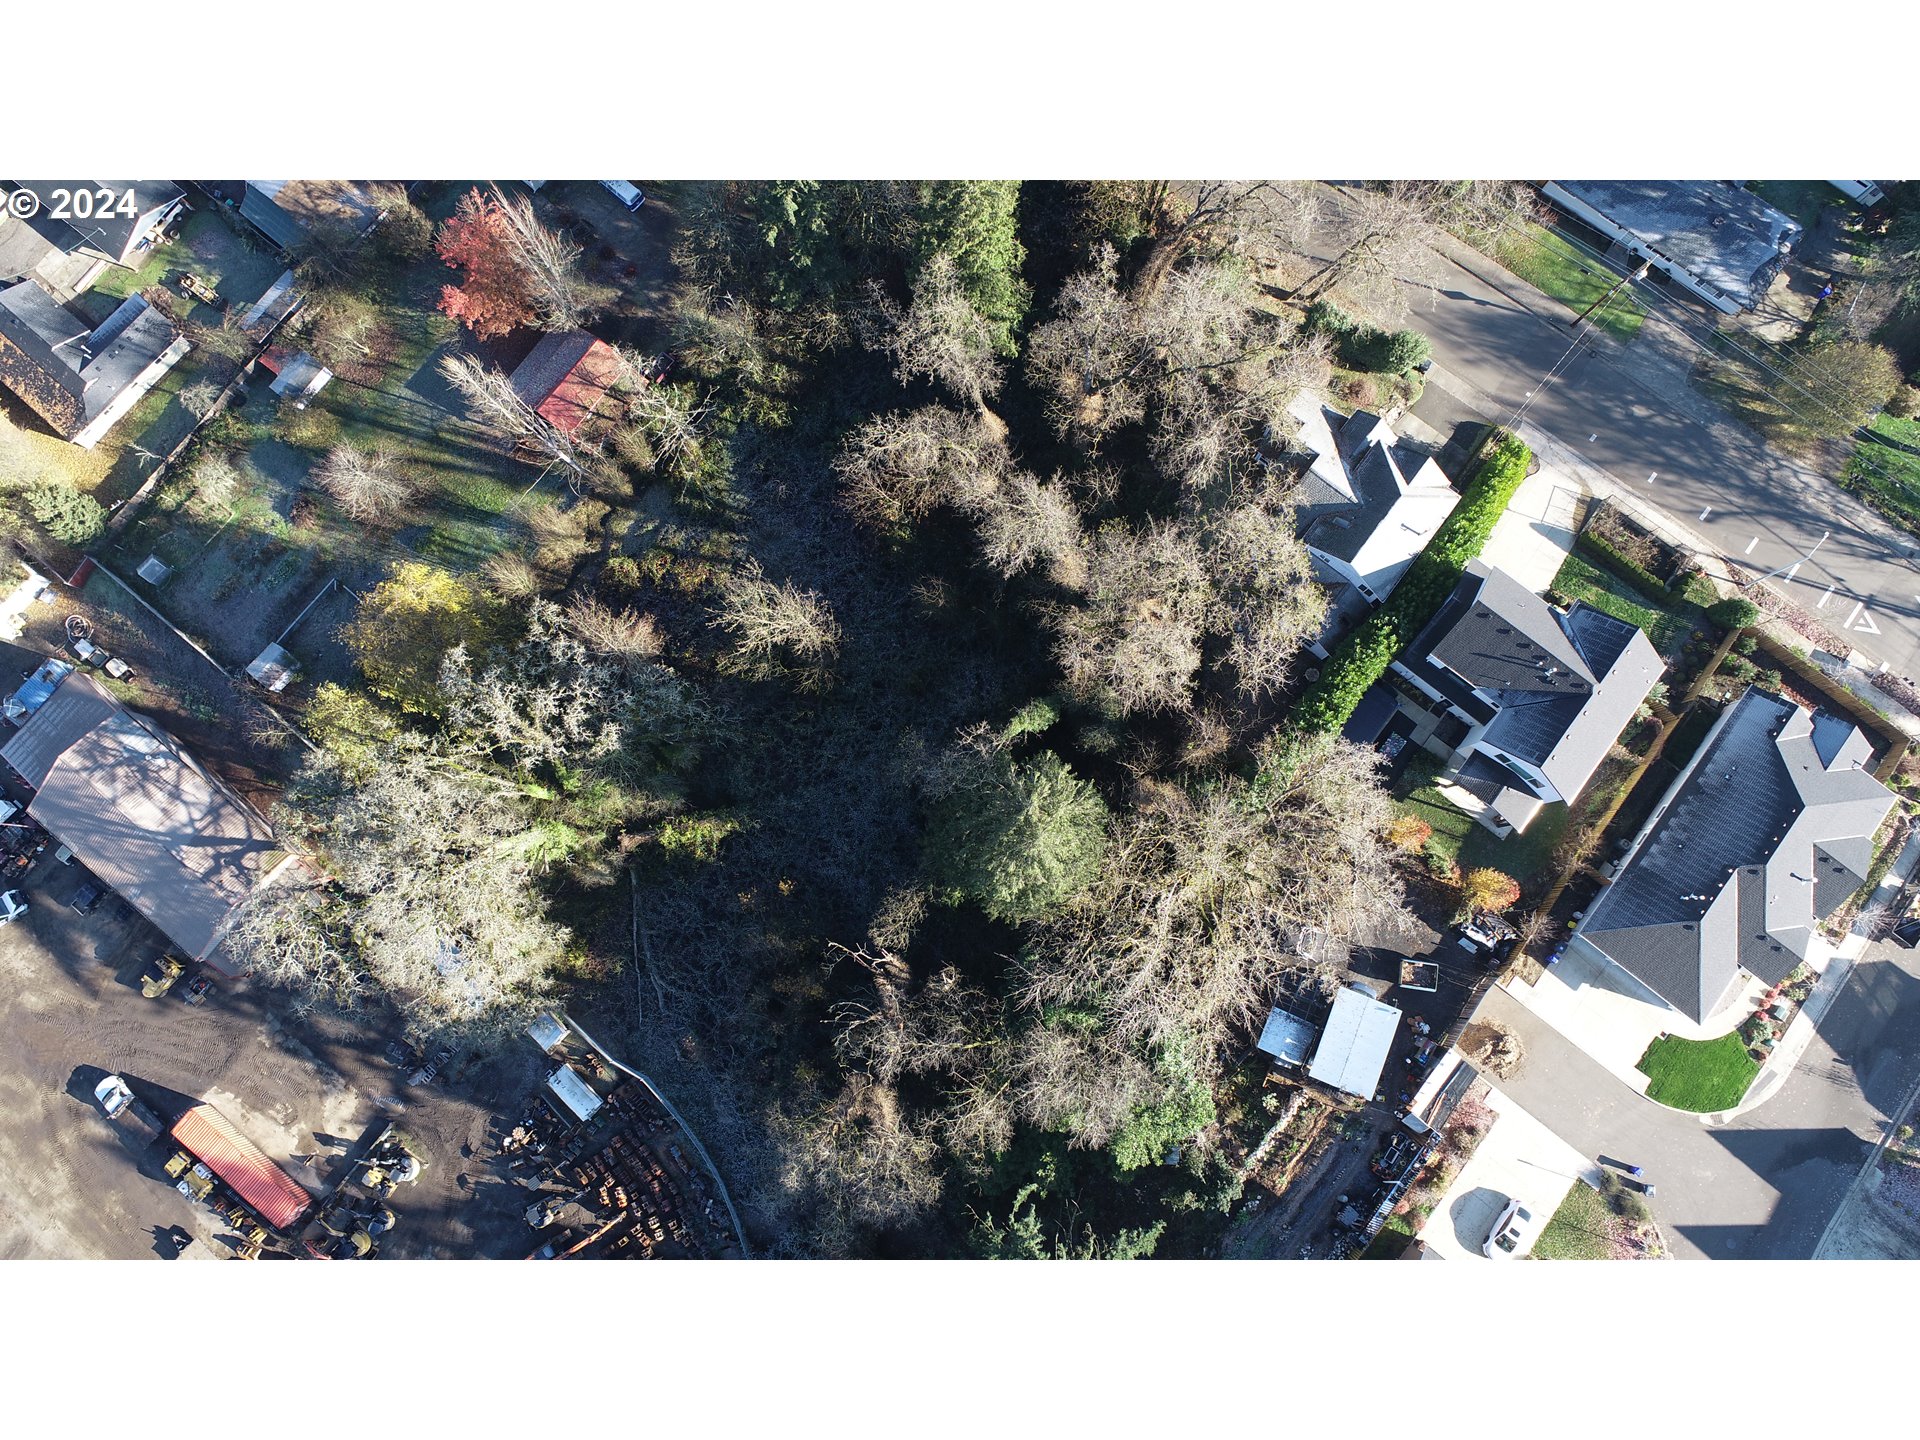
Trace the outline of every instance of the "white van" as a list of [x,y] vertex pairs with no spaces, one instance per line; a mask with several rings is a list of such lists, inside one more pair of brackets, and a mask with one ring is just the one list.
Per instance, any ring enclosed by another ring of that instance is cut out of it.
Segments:
[[628,181],[622,180],[601,180],[602,186],[631,211],[637,211],[645,202],[645,193]]

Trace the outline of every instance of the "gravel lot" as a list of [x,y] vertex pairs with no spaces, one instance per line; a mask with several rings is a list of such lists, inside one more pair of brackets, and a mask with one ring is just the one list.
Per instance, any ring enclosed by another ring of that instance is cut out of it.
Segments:
[[153,1173],[144,1173],[93,1100],[93,1087],[104,1074],[118,1072],[167,1120],[204,1098],[316,1195],[325,1189],[352,1144],[371,1126],[390,1117],[411,1136],[427,1165],[424,1176],[392,1202],[400,1221],[382,1252],[389,1256],[520,1256],[530,1249],[521,1192],[487,1174],[470,1174],[464,1150],[481,1152],[495,1105],[512,1107],[538,1077],[539,1056],[529,1043],[470,1073],[454,1065],[455,1087],[410,1088],[382,1055],[388,1038],[373,1017],[287,1016],[286,997],[239,982],[220,982],[204,1006],[188,1007],[174,993],[151,1001],[140,994],[138,974],[165,947],[162,938],[111,893],[86,917],[66,906],[84,875],[55,861],[50,850],[21,886],[32,908],[0,934],[0,1160],[0,1258],[172,1258],[158,1232],[179,1223],[210,1243],[225,1231]]

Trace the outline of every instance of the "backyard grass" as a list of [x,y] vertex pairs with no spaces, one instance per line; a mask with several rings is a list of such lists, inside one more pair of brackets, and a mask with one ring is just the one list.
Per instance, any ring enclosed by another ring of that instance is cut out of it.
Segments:
[[1740,1102],[1759,1070],[1738,1033],[1732,1033],[1703,1043],[1665,1034],[1651,1043],[1636,1067],[1650,1077],[1647,1097],[1676,1109],[1708,1114],[1733,1108]]
[[1442,764],[1425,753],[1409,762],[1392,789],[1397,813],[1416,815],[1434,828],[1429,846],[1464,869],[1493,868],[1511,876],[1530,891],[1549,876],[1552,852],[1565,833],[1569,817],[1565,804],[1549,805],[1523,833],[1500,838],[1443,797],[1435,786]]
[[1613,1218],[1606,1200],[1596,1189],[1582,1181],[1576,1181],[1532,1247],[1532,1258],[1546,1260],[1603,1260],[1611,1257],[1610,1233]]
[[1843,485],[1869,501],[1895,522],[1920,534],[1920,420],[1900,419],[1882,413],[1869,427],[1869,436],[1857,442],[1842,477]]
[[1692,632],[1697,619],[1672,603],[1663,603],[1611,572],[1603,569],[1576,553],[1570,553],[1554,580],[1552,588],[1570,600],[1583,601],[1605,613],[1640,627],[1663,657],[1671,663]]
[[[1621,278],[1564,238],[1543,226],[1528,224],[1500,239],[1493,257],[1518,277],[1579,313],[1605,295]],[[1624,344],[1632,341],[1648,313],[1626,288],[1589,318],[1596,325]]]
[[1771,180],[1748,182],[1746,188],[1774,207],[1796,220],[1809,233],[1817,226],[1822,211],[1830,206],[1846,206],[1850,204],[1846,197],[1829,182],[1821,180]]

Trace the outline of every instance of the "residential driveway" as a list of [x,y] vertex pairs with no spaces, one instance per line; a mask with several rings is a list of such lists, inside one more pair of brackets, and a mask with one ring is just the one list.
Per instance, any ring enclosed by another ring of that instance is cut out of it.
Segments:
[[1598,1181],[1599,1168],[1497,1087],[1490,1090],[1487,1102],[1498,1118],[1431,1214],[1420,1235],[1430,1257],[1487,1263],[1482,1249],[1498,1216],[1510,1199],[1518,1199],[1533,1216],[1537,1227],[1543,1226],[1558,1208],[1573,1183],[1584,1176]]
[[1478,1017],[1514,1031],[1524,1048],[1524,1058],[1503,1089],[1583,1156],[1640,1165],[1657,1188],[1651,1205],[1677,1258],[1809,1258],[1884,1129],[1895,1122],[1920,1074],[1920,953],[1881,943],[1869,948],[1856,964],[1792,1074],[1764,1104],[1718,1127],[1654,1103],[1636,1092],[1503,989],[1488,993]]
[[1640,1094],[1646,1090],[1650,1078],[1636,1068],[1649,1043],[1669,1032],[1690,1039],[1708,1039],[1729,1032],[1752,1011],[1766,985],[1754,980],[1739,999],[1701,1025],[1695,1025],[1639,986],[1632,978],[1602,959],[1570,949],[1554,966],[1546,968],[1534,984],[1509,983],[1503,987],[1516,1000],[1577,1045],[1625,1085]]
[[1586,493],[1577,480],[1545,465],[1520,486],[1490,536],[1481,557],[1492,566],[1506,572],[1534,593],[1541,594],[1550,586],[1572,546]]

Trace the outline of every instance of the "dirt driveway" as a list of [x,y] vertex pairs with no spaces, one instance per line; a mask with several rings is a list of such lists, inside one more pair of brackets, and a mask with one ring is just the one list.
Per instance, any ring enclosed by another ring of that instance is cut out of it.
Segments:
[[513,1187],[466,1175],[467,1152],[481,1151],[497,1103],[515,1103],[537,1077],[538,1053],[518,1046],[489,1068],[461,1076],[458,1088],[410,1089],[382,1054],[387,1039],[374,1026],[338,1016],[287,1017],[285,996],[223,981],[203,1007],[189,1007],[173,994],[152,1001],[141,996],[137,976],[163,948],[162,938],[114,896],[83,917],[66,906],[82,876],[47,853],[22,885],[31,909],[0,935],[0,1195],[0,1258],[173,1258],[158,1232],[180,1223],[209,1243],[224,1231],[155,1174],[145,1173],[93,1101],[93,1086],[107,1073],[120,1073],[166,1121],[200,1099],[213,1102],[238,1128],[316,1195],[328,1187],[354,1141],[370,1126],[390,1117],[413,1138],[427,1165],[422,1179],[392,1202],[400,1221],[384,1249],[391,1256],[518,1256],[527,1252],[524,1201]]

